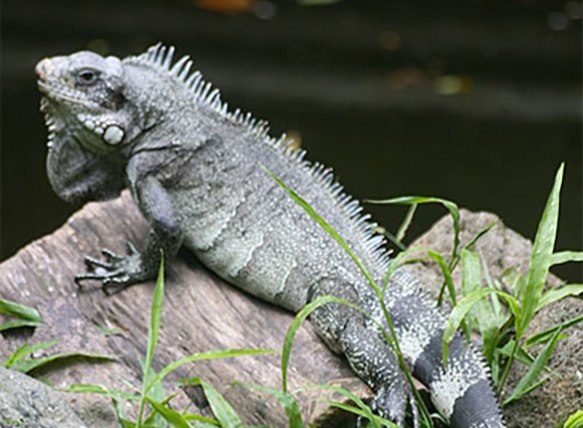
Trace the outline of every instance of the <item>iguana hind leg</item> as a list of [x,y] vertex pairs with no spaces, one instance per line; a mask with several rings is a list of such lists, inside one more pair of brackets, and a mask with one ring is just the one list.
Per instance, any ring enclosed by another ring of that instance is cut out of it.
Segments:
[[[310,317],[311,322],[319,336],[336,352],[344,354],[355,373],[369,385],[375,394],[371,407],[377,414],[402,426],[405,420],[407,408],[411,404],[414,422],[414,426],[418,427],[417,413],[413,403],[413,395],[405,377],[399,367],[396,355],[390,346],[383,338],[377,326],[361,313],[345,305],[330,303],[315,310]],[[326,295],[333,295],[358,304],[360,298],[354,287],[345,281],[327,278],[320,281],[312,287],[311,299]]]

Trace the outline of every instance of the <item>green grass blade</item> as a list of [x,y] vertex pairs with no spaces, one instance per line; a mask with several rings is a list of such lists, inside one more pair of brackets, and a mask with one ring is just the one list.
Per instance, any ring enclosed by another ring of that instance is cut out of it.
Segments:
[[448,318],[444,331],[442,341],[442,361],[443,367],[447,367],[447,363],[449,356],[449,344],[460,326],[463,320],[474,304],[475,304],[481,299],[491,293],[496,292],[496,290],[483,288],[478,290],[477,290],[461,299],[451,312]]
[[337,233],[335,229],[318,214],[307,202],[270,171],[266,169],[265,170],[290,197],[307,212],[309,216],[319,224],[340,246],[350,257],[370,284],[380,290],[375,281],[343,238]]
[[157,345],[160,325],[164,292],[164,258],[162,254],[160,261],[160,265],[150,311],[150,320],[148,336],[147,352],[144,364],[142,388],[137,420],[138,427],[141,426],[144,408],[148,392],[151,386],[148,382],[150,378],[150,372],[153,360],[153,356]]
[[117,336],[115,335],[123,336],[124,332],[119,328],[115,327],[109,327],[105,325],[95,325],[96,329],[102,334],[107,337],[108,336]]
[[552,337],[558,330],[564,331],[568,328],[583,322],[583,315],[582,315],[566,321],[542,332],[535,334],[527,339],[525,342],[525,347],[530,347],[539,344],[548,342]]
[[[498,337],[498,327],[492,307],[486,298],[479,300],[469,312],[469,322],[471,329],[478,330],[481,335],[483,343],[482,351],[489,365],[492,361]],[[468,295],[473,292],[482,288],[482,275],[480,258],[478,254],[463,247],[460,254],[462,273],[462,290],[464,295]],[[496,292],[491,295],[496,297]]]
[[579,428],[583,427],[583,410],[577,410],[576,412],[567,419],[563,427],[564,428]]
[[[356,415],[364,418],[368,418],[366,413],[358,407],[355,407],[345,403],[329,400],[321,400],[325,403],[332,407],[335,407],[345,411]],[[373,415],[371,419],[368,419],[373,426],[377,427],[381,426],[391,428],[401,428],[389,420],[375,415]]]
[[532,390],[532,386],[537,383],[538,378],[545,368],[559,339],[559,335],[561,330],[557,330],[554,334],[552,338],[541,351],[528,371],[521,379],[518,383],[509,397],[504,401],[504,405],[508,405],[512,402],[517,400]]
[[563,285],[558,288],[552,289],[543,294],[540,300],[536,310],[537,311],[550,304],[571,296],[578,296],[583,293],[583,284],[569,284],[567,285]]
[[228,401],[214,388],[209,384],[199,378],[192,378],[185,381],[190,385],[200,386],[203,388],[205,395],[214,415],[221,424],[222,428],[241,428],[244,426],[242,421]]
[[[167,396],[162,382],[153,382],[156,375],[156,372],[150,367],[148,378],[146,382],[148,386],[147,396],[146,398],[156,402],[165,406],[174,396]],[[144,426],[149,424],[160,428],[164,428],[168,425],[164,421],[163,415],[162,415],[157,412],[151,412],[144,421]]]
[[[445,282],[450,298],[451,303],[454,308],[457,304],[457,298],[455,288],[455,286],[450,269],[448,265],[442,255],[434,251],[430,250],[427,252],[431,259],[435,261],[441,270],[444,277]],[[443,286],[439,293],[438,302],[438,306],[441,306],[443,299],[443,294],[444,288]]]
[[228,349],[224,350],[212,351],[201,353],[199,353],[184,357],[169,364],[159,371],[153,379],[151,383],[154,384],[160,382],[169,374],[186,364],[204,360],[208,360],[239,357],[271,354],[275,354],[276,351],[268,349]]
[[29,320],[20,319],[18,320],[11,320],[4,323],[0,324],[0,332],[3,331],[25,327],[37,327],[43,324],[41,323],[43,322],[38,323],[40,322]]
[[0,324],[0,332],[3,331],[24,327],[36,327],[43,324],[44,320],[38,311],[34,308],[5,299],[0,299],[0,314],[16,317],[16,320],[10,320]]
[[524,292],[521,296],[522,306],[522,316],[517,320],[516,331],[517,338],[521,338],[526,330],[539,305],[545,283],[552,260],[557,231],[559,209],[560,193],[563,177],[564,165],[561,164],[555,178],[553,188],[546,203],[534,242],[532,252],[530,264],[526,282]]
[[418,206],[417,204],[412,204],[409,208],[403,221],[399,228],[395,237],[399,242],[402,242],[405,236],[407,231],[411,224],[415,213]]
[[109,396],[110,394],[109,390],[101,385],[93,384],[73,384],[68,387],[59,390],[64,392],[77,393],[85,393],[101,395],[105,395]]
[[140,397],[136,394],[133,394],[113,388],[107,388],[101,385],[93,384],[72,384],[65,388],[58,388],[59,391],[74,393],[85,393],[102,395],[111,397],[113,399],[120,401],[138,401]]
[[300,409],[293,395],[289,393],[285,393],[278,389],[269,388],[258,385],[248,384],[239,384],[246,388],[254,390],[274,396],[278,401],[284,410],[288,418],[289,428],[303,428],[304,426]]
[[520,309],[518,303],[514,297],[504,292],[495,289],[487,288],[482,288],[475,291],[461,299],[449,315],[443,335],[442,346],[442,362],[445,368],[448,359],[449,345],[461,323],[466,315],[472,307],[476,303],[490,294],[494,293],[508,302],[512,312],[519,315],[520,313]]
[[362,413],[361,417],[363,416],[371,422],[375,428],[380,428],[380,424],[376,417],[373,413],[370,407],[360,398],[350,391],[344,388],[335,385],[323,384],[313,384],[301,388],[300,390],[319,389],[325,390],[332,391],[341,395],[345,397],[349,400],[353,402]]
[[183,414],[182,416],[185,420],[190,421],[202,422],[203,423],[212,426],[219,426],[221,425],[219,421],[196,414]]
[[4,299],[0,299],[0,314],[8,315],[17,317],[23,319],[33,321],[40,323],[44,323],[43,319],[39,312],[35,309],[31,307],[11,301]]
[[564,251],[558,252],[553,254],[551,258],[551,265],[557,265],[566,263],[571,262],[583,262],[583,251]]
[[15,364],[22,360],[29,355],[33,353],[50,348],[54,346],[58,343],[58,340],[52,340],[50,341],[46,341],[30,345],[31,344],[25,344],[16,349],[14,353],[9,356],[2,364],[5,368],[11,368]]
[[[526,366],[531,367],[535,360],[535,358],[522,346],[518,346],[515,351],[513,358]],[[497,350],[498,353],[507,357],[510,357],[515,342],[511,339],[504,347]],[[551,374],[554,376],[560,376],[560,374],[547,367],[546,367],[544,371]],[[561,334],[559,336],[559,341],[568,336]]]
[[146,397],[147,401],[160,416],[174,427],[181,428],[192,428],[191,426],[185,418],[177,412],[161,403],[153,400],[153,399]]
[[415,196],[405,196],[382,200],[367,200],[366,202],[385,205],[385,204],[398,205],[414,205],[430,203],[438,203],[444,206],[448,210],[453,221],[454,235],[454,244],[452,254],[452,259],[456,256],[459,245],[459,231],[460,229],[459,224],[460,220],[459,207],[453,202],[442,198]]
[[349,301],[332,296],[320,296],[302,308],[302,310],[297,313],[288,330],[284,339],[284,342],[282,354],[282,389],[283,393],[287,393],[287,375],[290,355],[295,337],[301,325],[312,312],[323,305],[331,303],[342,304],[350,307],[362,313],[362,309]]
[[496,220],[496,221],[490,223],[483,228],[478,231],[463,247],[463,248],[468,249],[472,249],[475,244],[487,233],[500,222],[500,220]]
[[12,365],[12,369],[20,371],[24,373],[29,373],[34,370],[36,370],[48,365],[58,363],[63,363],[67,361],[76,360],[103,361],[118,361],[117,356],[95,354],[79,352],[68,352],[64,353],[59,353],[48,356],[47,357],[31,359],[22,359],[16,362]]
[[398,253],[395,257],[391,258],[388,265],[387,270],[383,278],[382,287],[383,295],[385,291],[394,272],[402,265],[421,261],[417,258],[410,257],[414,254],[422,252],[425,253],[432,251],[428,248],[419,246],[412,246]]

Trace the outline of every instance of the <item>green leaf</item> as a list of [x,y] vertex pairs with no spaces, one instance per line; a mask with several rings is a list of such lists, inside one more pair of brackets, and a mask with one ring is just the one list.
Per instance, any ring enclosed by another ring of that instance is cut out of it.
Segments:
[[16,320],[10,320],[0,324],[0,332],[3,331],[24,327],[37,327],[45,322],[39,312],[34,308],[4,299],[0,299],[0,314],[16,317]]
[[97,330],[105,336],[123,335],[123,331],[119,328],[115,327],[110,327],[103,325],[96,325]]
[[[380,428],[380,424],[385,422],[379,422],[378,417],[374,415],[370,407],[360,398],[350,391],[344,388],[335,385],[323,384],[313,384],[301,388],[300,390],[317,389],[327,390],[335,392],[345,397],[353,402],[362,413],[358,415],[362,416],[371,422],[372,425],[376,428]],[[390,427],[396,426],[389,421],[390,425],[386,425]]]
[[52,340],[31,345],[25,344],[16,349],[16,351],[5,360],[2,365],[7,368],[11,368],[14,364],[19,362],[27,356],[33,353],[50,348],[54,346],[58,343],[58,340]]
[[96,361],[118,361],[117,356],[95,354],[79,352],[65,352],[51,355],[46,357],[34,359],[22,359],[12,365],[12,369],[20,371],[24,373],[28,373],[34,370],[40,369],[44,366],[58,362],[63,362],[67,360],[74,360],[78,359]]
[[200,385],[203,389],[208,402],[215,416],[223,428],[243,428],[243,423],[238,415],[227,400],[215,389],[209,384],[199,378],[192,378],[185,381],[190,385]]
[[[154,401],[159,404],[166,405],[174,396],[166,397],[166,393],[164,388],[162,382],[152,382],[156,375],[156,373],[151,367],[146,382],[148,386],[147,396],[146,398]],[[149,424],[158,427],[166,427],[166,424],[163,419],[163,415],[155,412],[151,412],[149,416],[144,420],[144,426]]]
[[495,226],[500,222],[500,220],[496,220],[496,221],[490,223],[476,233],[463,247],[463,248],[468,249],[472,249],[479,239],[480,239],[487,233]]
[[239,384],[246,388],[269,394],[276,398],[284,410],[288,418],[289,424],[289,428],[303,428],[304,426],[300,410],[296,401],[292,394],[283,392],[277,389],[269,388],[258,385],[246,384]]
[[361,308],[349,301],[332,296],[320,296],[305,306],[297,313],[288,330],[285,337],[282,354],[282,391],[287,394],[287,372],[292,346],[296,335],[301,325],[312,312],[323,305],[331,303],[342,304],[350,307],[360,312],[364,312]]
[[114,388],[107,388],[103,386],[95,384],[72,384],[65,388],[58,388],[59,391],[74,393],[87,393],[108,396],[113,400],[122,401],[139,401],[139,396],[135,394],[128,393]]
[[167,422],[171,423],[173,427],[182,428],[191,428],[191,426],[188,422],[184,417],[174,410],[146,396],[146,399],[150,405],[154,408],[156,412],[164,418]]
[[0,332],[2,331],[6,331],[11,329],[15,329],[25,327],[37,327],[43,324],[36,321],[28,320],[12,320],[4,323],[0,324]]
[[404,238],[406,233],[411,223],[415,213],[418,206],[417,204],[412,204],[409,208],[405,217],[397,232],[396,237],[396,238],[400,243]]
[[583,284],[570,284],[566,285],[563,285],[558,288],[554,288],[544,293],[540,300],[536,310],[537,312],[544,307],[550,304],[563,299],[567,297],[573,296],[577,296],[583,293]]
[[564,251],[558,252],[553,254],[551,258],[551,264],[556,265],[563,264],[569,262],[583,262],[583,251]]
[[220,422],[214,419],[208,418],[200,415],[194,414],[183,414],[182,416],[185,420],[190,421],[194,421],[201,422],[208,425],[213,426],[220,426]]
[[459,225],[460,215],[458,206],[453,202],[445,199],[433,197],[411,196],[404,196],[395,198],[382,200],[367,200],[366,202],[377,204],[408,205],[414,205],[430,203],[438,203],[444,206],[449,212],[452,218],[454,231],[454,244],[452,254],[452,259],[456,256],[459,245]]
[[228,349],[224,350],[212,351],[201,353],[199,353],[184,357],[169,364],[157,373],[150,384],[154,384],[162,381],[166,376],[185,364],[191,363],[204,360],[208,360],[249,356],[272,354],[277,353],[273,350],[267,349]]
[[[535,359],[523,346],[517,346],[513,358],[526,366],[530,367],[534,363]],[[510,340],[505,346],[497,350],[498,353],[507,357],[510,357],[512,353],[512,349],[515,343],[515,340]],[[561,376],[556,372],[547,367],[545,371],[554,375],[555,376]],[[561,340],[567,336],[561,334],[558,339]]]
[[31,307],[11,301],[3,299],[0,299],[0,314],[11,315],[23,319],[33,321],[40,323],[44,323],[43,319],[39,312],[35,309]]
[[308,213],[308,215],[320,225],[341,247],[349,256],[357,266],[369,283],[376,291],[380,292],[380,289],[372,277],[346,242],[330,224],[325,220],[301,197],[270,171],[265,168],[264,169],[291,198]]
[[[469,321],[472,329],[476,329],[479,331],[483,341],[483,346],[482,350],[485,357],[489,364],[492,362],[498,336],[498,327],[492,307],[487,299],[480,299],[469,312]],[[465,296],[477,290],[482,288],[482,284],[481,263],[478,254],[463,247],[460,254],[462,271],[462,291]],[[494,292],[493,296],[497,296]]]
[[535,334],[527,339],[525,343],[525,347],[530,347],[539,344],[548,342],[552,337],[558,330],[564,331],[568,328],[580,323],[583,322],[583,315],[573,318],[553,327],[546,330],[542,332]]
[[557,330],[554,334],[552,338],[541,351],[528,371],[520,380],[509,397],[504,402],[505,406],[519,399],[532,390],[532,386],[536,384],[541,384],[537,380],[542,371],[545,369],[547,363],[550,358],[555,347],[558,342],[560,330]]
[[526,330],[539,305],[545,283],[552,261],[553,251],[556,238],[559,210],[560,193],[563,177],[564,164],[561,164],[555,178],[555,182],[545,207],[534,242],[524,292],[521,296],[522,306],[522,312],[521,317],[517,319],[516,332],[517,338],[521,338]]
[[453,338],[457,330],[460,326],[464,318],[475,303],[489,294],[497,291],[492,289],[483,288],[473,292],[461,299],[451,312],[448,318],[442,339],[442,361],[443,367],[447,367],[447,362],[449,358],[449,344]]
[[[457,298],[455,289],[455,285],[453,281],[452,275],[449,267],[442,255],[434,251],[428,250],[428,255],[437,263],[441,270],[444,277],[445,283],[447,287],[450,297],[451,304],[455,307],[457,304]],[[438,299],[438,305],[442,305],[443,295],[443,287],[440,291]]]
[[572,414],[567,420],[564,425],[563,428],[579,428],[583,427],[583,410],[577,410],[576,413]]
[[147,353],[144,364],[141,397],[138,411],[137,424],[141,427],[145,402],[149,390],[154,384],[149,384],[150,374],[154,354],[158,340],[159,331],[164,293],[164,258],[162,254],[160,261],[160,265],[157,279],[152,301],[150,313],[150,321],[148,335]]
[[384,294],[392,276],[395,271],[401,266],[407,264],[415,263],[424,261],[425,259],[416,258],[412,256],[418,253],[427,253],[432,250],[426,247],[418,246],[412,246],[400,252],[394,257],[390,259],[388,265],[387,270],[383,278],[382,285],[382,290]]
[[73,384],[69,386],[70,387],[59,389],[64,392],[77,393],[88,393],[92,394],[105,395],[109,396],[110,394],[109,390],[101,385],[93,384]]
[[506,293],[495,289],[487,288],[481,288],[462,298],[451,312],[449,316],[444,330],[442,342],[442,362],[445,368],[446,367],[449,351],[449,345],[464,318],[473,305],[488,295],[494,293],[507,301],[512,312],[517,312],[518,314],[520,310],[517,302],[513,297]]

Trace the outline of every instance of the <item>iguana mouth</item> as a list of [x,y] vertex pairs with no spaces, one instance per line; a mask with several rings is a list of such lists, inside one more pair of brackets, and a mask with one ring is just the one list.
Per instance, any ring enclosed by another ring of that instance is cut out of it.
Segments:
[[58,85],[52,84],[43,80],[39,79],[37,83],[39,91],[47,98],[59,102],[64,102],[77,104],[89,108],[94,108],[99,107],[93,103],[87,101],[76,94],[74,90],[70,90],[62,85]]

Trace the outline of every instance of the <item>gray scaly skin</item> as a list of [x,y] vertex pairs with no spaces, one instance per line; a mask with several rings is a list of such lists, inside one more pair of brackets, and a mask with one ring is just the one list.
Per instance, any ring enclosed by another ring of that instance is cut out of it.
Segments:
[[[141,55],[121,59],[84,52],[46,59],[37,64],[38,84],[43,97],[41,104],[49,131],[48,177],[56,193],[66,201],[81,202],[114,198],[126,186],[152,229],[144,251],[139,254],[132,245],[126,257],[104,250],[104,260],[87,257],[88,271],[76,280],[99,279],[105,286],[137,283],[155,276],[162,249],[169,258],[183,245],[190,249],[203,263],[227,281],[256,296],[294,312],[318,296],[333,295],[353,301],[384,323],[380,306],[355,264],[325,231],[302,210],[264,170],[268,169],[306,200],[342,236],[376,281],[381,282],[389,261],[381,236],[376,235],[367,215],[362,215],[359,203],[344,193],[329,169],[303,160],[304,151],[291,149],[284,135],[277,140],[269,136],[266,124],[236,110],[231,112],[216,90],[196,72],[190,72],[192,63],[186,56],[173,64],[173,49],[157,45]],[[458,337],[453,340],[446,369],[441,365],[441,340],[445,319],[415,279],[398,270],[391,279],[386,298],[402,350],[414,376],[429,388],[434,407],[456,428],[497,428],[505,426],[482,359]],[[311,320],[320,336],[333,351],[344,354],[356,373],[376,391],[372,407],[380,414],[402,425],[413,397],[392,350],[373,323],[348,307],[328,304],[312,314]]]

